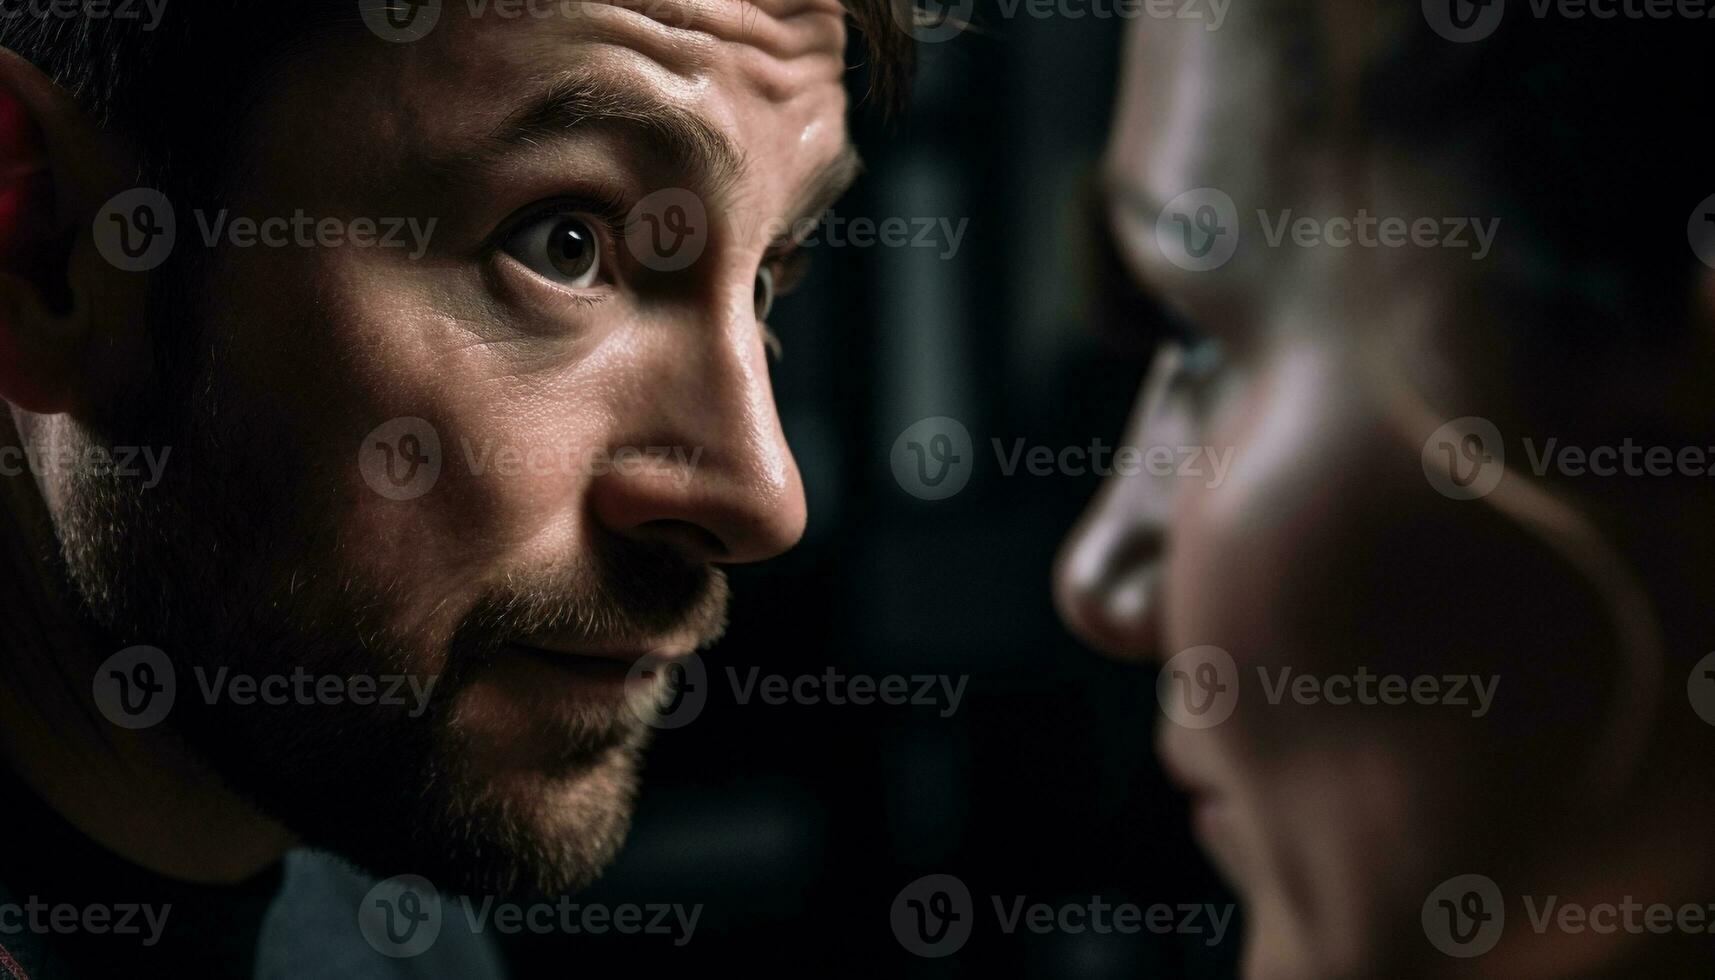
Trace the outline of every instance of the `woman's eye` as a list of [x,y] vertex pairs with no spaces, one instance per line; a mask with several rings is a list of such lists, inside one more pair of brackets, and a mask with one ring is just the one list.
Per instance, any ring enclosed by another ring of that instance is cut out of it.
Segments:
[[1219,373],[1225,363],[1225,350],[1219,342],[1211,338],[1205,338],[1187,343],[1182,341],[1181,370],[1186,378],[1194,382],[1202,382]]
[[553,281],[575,288],[588,288],[598,282],[602,272],[602,239],[597,229],[598,221],[585,214],[551,213],[530,220],[518,228],[505,242],[504,250],[531,270]]
[[771,312],[775,297],[775,272],[770,266],[764,265],[758,271],[755,282],[753,298],[756,316],[759,321],[765,321]]

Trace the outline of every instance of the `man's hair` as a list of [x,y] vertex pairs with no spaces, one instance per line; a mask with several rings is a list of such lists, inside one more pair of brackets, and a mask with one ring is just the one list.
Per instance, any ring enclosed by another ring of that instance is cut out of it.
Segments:
[[[251,0],[193,0],[161,4],[159,17],[65,16],[59,11],[0,0],[0,44],[25,58],[72,95],[99,127],[125,141],[138,162],[137,182],[169,193],[193,189],[205,196],[231,185],[232,169],[243,163],[233,144],[241,122],[273,74],[288,71],[292,53],[325,37],[364,31],[358,0],[292,0],[286,3]],[[842,0],[868,47],[869,96],[890,112],[902,98],[912,73],[914,48],[901,13],[912,0]]]

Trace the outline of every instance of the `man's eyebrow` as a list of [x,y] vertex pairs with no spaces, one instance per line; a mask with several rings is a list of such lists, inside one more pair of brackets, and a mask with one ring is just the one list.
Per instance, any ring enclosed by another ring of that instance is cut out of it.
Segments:
[[515,150],[571,137],[580,130],[611,130],[636,138],[655,158],[670,161],[703,191],[714,195],[732,184],[745,170],[745,157],[738,147],[725,135],[691,111],[665,101],[633,85],[616,84],[590,72],[573,72],[563,75],[507,117],[472,151],[459,155],[448,165],[453,168],[490,169]]
[[[640,140],[652,156],[672,163],[684,181],[709,198],[719,197],[743,175],[748,164],[742,150],[726,135],[693,112],[663,100],[632,85],[616,84],[592,72],[566,72],[530,101],[508,115],[476,147],[436,161],[431,168],[442,175],[495,170],[514,151],[572,137],[578,130],[613,130]],[[842,197],[865,168],[856,149],[848,140],[842,143],[835,156],[812,175],[785,216],[791,230],[819,216]]]

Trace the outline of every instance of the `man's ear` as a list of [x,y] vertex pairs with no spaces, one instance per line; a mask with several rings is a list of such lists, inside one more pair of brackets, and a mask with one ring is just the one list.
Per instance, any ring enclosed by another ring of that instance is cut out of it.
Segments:
[[128,274],[103,263],[92,243],[91,223],[102,202],[119,184],[119,162],[113,148],[69,94],[18,54],[0,47],[0,398],[26,411],[43,414],[75,412],[85,405],[95,388],[88,356],[99,329],[94,310],[113,316],[134,303],[139,318],[145,286],[140,275]]

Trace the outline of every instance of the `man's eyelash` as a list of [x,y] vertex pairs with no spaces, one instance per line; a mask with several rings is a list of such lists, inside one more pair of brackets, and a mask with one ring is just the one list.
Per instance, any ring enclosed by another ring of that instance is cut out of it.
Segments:
[[774,293],[776,297],[788,294],[803,281],[807,274],[811,263],[811,255],[806,251],[791,244],[770,251],[764,258],[764,262],[774,274]]
[[531,222],[555,214],[584,214],[597,219],[609,243],[616,249],[626,240],[627,199],[618,191],[599,190],[569,195],[538,202],[521,209],[498,226],[484,245],[484,250],[491,251],[500,248],[516,232]]

